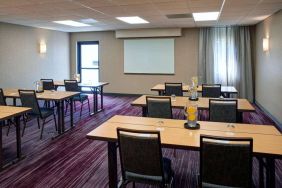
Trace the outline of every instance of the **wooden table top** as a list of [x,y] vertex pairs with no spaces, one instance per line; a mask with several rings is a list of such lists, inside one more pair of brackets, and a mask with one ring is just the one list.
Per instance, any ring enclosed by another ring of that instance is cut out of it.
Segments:
[[0,106],[0,121],[6,120],[16,116],[21,115],[31,110],[31,108],[22,107],[6,106]]
[[[97,82],[93,83],[79,83],[79,86],[84,87],[97,87],[104,86],[110,84],[107,82]],[[54,85],[57,86],[64,86],[64,81],[54,81]]]
[[[234,123],[230,123],[212,122],[208,121],[202,122],[203,121],[198,121],[201,125],[201,129],[218,131],[231,132],[229,131],[234,132],[243,133],[243,132],[247,133],[271,135],[276,135],[280,136],[282,135],[278,129],[275,126],[271,125],[260,125],[252,124]],[[115,123],[134,124],[138,125],[157,126],[167,127],[180,128],[182,129],[186,120],[179,120],[175,121],[175,119],[152,118],[147,117],[127,116],[119,115],[115,115],[115,116],[109,119],[108,122]]]
[[[221,91],[224,93],[238,93],[238,92],[235,87],[231,86],[221,86]],[[165,89],[165,85],[163,84],[159,84],[155,85],[152,89],[151,87],[151,91],[164,91]],[[187,85],[183,85],[183,92],[188,92],[189,88],[189,86]],[[198,92],[202,92],[202,87],[200,84],[197,89]]]
[[[144,130],[156,130],[160,131],[161,135],[161,142],[164,147],[175,148],[179,148],[193,150],[199,150],[200,141],[199,139],[201,134],[217,136],[232,137],[248,137],[253,138],[254,144],[253,150],[255,155],[269,155],[274,156],[278,158],[282,158],[282,134],[278,135],[272,128],[268,128],[264,127],[263,129],[269,129],[269,132],[275,134],[268,134],[260,133],[261,130],[257,131],[256,129],[263,125],[255,125],[247,127],[246,130],[242,131],[213,130],[216,123],[220,126],[227,127],[228,123],[204,122],[205,121],[199,122],[202,127],[198,130],[189,130],[182,127],[178,127],[172,124],[181,124],[184,122],[181,120],[169,120],[170,123],[164,123],[165,126],[159,126],[159,124],[155,124],[156,120],[151,120],[154,118],[139,117],[138,122],[142,122],[139,124],[132,124],[128,122],[132,120],[126,120],[123,122],[115,122],[120,118],[115,116],[98,127],[89,133],[87,134],[87,138],[96,140],[116,142],[117,140],[116,128],[118,127],[131,129]],[[243,124],[234,124],[236,128],[238,126],[243,130]]]
[[[205,98],[199,97],[199,100],[197,101],[192,101],[188,100],[188,97],[184,97],[176,96],[176,100],[171,102],[172,107],[177,108],[184,108],[187,103],[193,104],[197,104],[199,109],[209,109],[209,99],[212,99],[210,98]],[[243,112],[250,112],[255,111],[255,109],[247,99],[237,99],[238,101],[238,111]],[[146,105],[146,95],[142,95],[142,96],[138,98],[131,103],[132,106],[141,106],[145,107]]]
[[[47,91],[47,90],[41,93],[36,93],[37,99],[42,100],[63,100],[74,96],[79,94],[81,92],[77,92],[59,91]],[[4,95],[5,97],[10,98],[19,98],[19,96],[18,89],[3,89]]]

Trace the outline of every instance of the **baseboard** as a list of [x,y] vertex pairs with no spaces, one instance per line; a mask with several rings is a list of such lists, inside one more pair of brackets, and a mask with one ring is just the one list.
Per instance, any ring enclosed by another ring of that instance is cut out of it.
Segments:
[[105,96],[129,96],[138,97],[143,95],[141,94],[135,94],[121,93],[104,93]]
[[[104,92],[103,95],[108,96],[137,96],[138,97],[144,95],[142,94],[135,94],[121,93],[112,93]],[[90,91],[83,91],[84,94],[94,94]]]
[[276,118],[258,102],[255,100],[255,103],[267,116],[275,122],[277,129],[279,129],[280,132],[282,132],[282,123],[277,120],[277,118]]

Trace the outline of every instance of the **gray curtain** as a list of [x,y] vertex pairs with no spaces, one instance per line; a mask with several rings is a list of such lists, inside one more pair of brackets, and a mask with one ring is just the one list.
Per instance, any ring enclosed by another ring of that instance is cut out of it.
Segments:
[[203,28],[200,29],[199,40],[199,52],[198,73],[199,81],[203,83],[219,83],[223,85],[229,86],[233,86],[239,91],[238,96],[241,98],[245,98],[249,100],[249,101],[253,101],[253,89],[252,70],[251,49],[251,45],[250,32],[249,27],[243,26],[238,26],[234,27]]

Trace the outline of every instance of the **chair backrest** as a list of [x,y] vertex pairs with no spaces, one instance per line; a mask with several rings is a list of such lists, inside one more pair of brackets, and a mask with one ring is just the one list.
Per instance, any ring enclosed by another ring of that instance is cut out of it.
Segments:
[[53,79],[41,79],[40,81],[42,82],[43,90],[55,90],[55,87]]
[[204,97],[219,98],[221,95],[221,84],[202,84],[202,97]]
[[150,96],[146,96],[147,115],[148,117],[159,118],[163,118],[170,119],[172,118],[172,114],[171,99],[170,97],[166,97]]
[[174,94],[176,96],[183,96],[183,94],[182,83],[170,83],[166,82],[165,85],[165,94],[166,96],[170,96]]
[[76,92],[80,92],[80,86],[79,88],[77,80],[64,80],[65,90],[68,91]]
[[6,100],[4,96],[4,93],[2,88],[0,88],[0,105],[6,106]]
[[233,187],[251,187],[252,183],[252,162],[253,142],[252,138],[233,138],[217,137],[204,135],[200,135],[200,187],[218,187],[222,186]]
[[19,92],[21,102],[23,107],[28,107],[32,109],[32,113],[37,114],[35,115],[40,115],[41,117],[41,113],[38,102],[35,91],[33,90],[18,90]]
[[236,123],[237,121],[237,114],[238,102],[235,98],[234,100],[228,99],[210,99],[209,102],[209,120],[212,121],[219,122],[223,122]]
[[121,165],[123,179],[126,180],[139,182],[146,183],[159,183],[164,182],[164,176],[162,158],[162,153],[160,141],[160,133],[157,131],[153,131],[133,130],[129,129],[117,128],[117,132]]

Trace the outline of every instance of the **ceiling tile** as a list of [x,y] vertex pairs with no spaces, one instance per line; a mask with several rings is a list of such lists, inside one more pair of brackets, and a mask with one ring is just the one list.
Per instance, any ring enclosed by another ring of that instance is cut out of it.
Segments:
[[[179,14],[195,12],[206,12],[219,11],[224,0],[0,0],[0,21],[36,27],[41,27],[68,32],[91,31],[112,30],[116,29],[139,28],[183,27],[196,27],[249,24],[254,24],[259,22],[282,8],[282,0],[226,0],[221,13],[219,20],[215,22],[199,22],[195,23],[193,19],[169,19],[164,15],[171,14]],[[53,23],[54,20],[65,20],[69,19],[77,21],[89,18],[99,21],[91,27],[76,28]],[[132,25],[120,21],[114,18],[118,16],[139,16],[149,21],[149,24]]]

